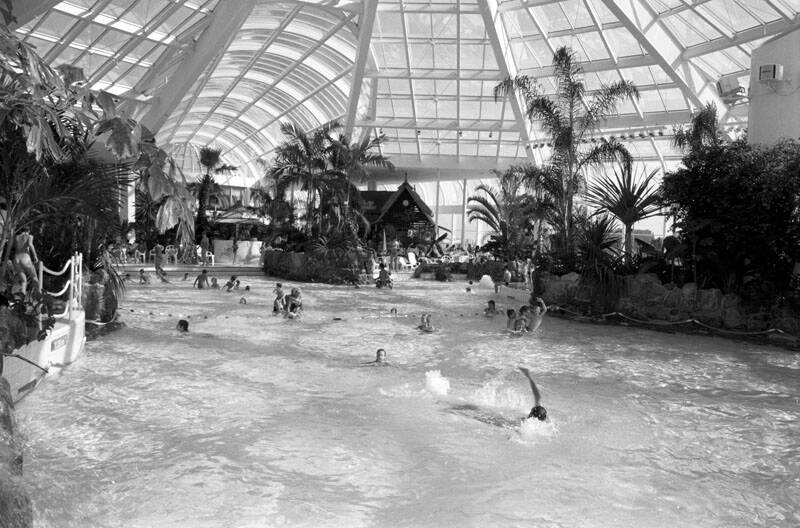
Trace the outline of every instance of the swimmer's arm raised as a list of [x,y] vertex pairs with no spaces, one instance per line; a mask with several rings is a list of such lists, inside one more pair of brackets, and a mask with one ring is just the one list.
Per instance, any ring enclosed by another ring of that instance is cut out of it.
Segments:
[[534,398],[534,402],[535,406],[539,406],[541,398],[541,395],[528,369],[523,367],[518,367],[521,372],[526,376],[529,381]]

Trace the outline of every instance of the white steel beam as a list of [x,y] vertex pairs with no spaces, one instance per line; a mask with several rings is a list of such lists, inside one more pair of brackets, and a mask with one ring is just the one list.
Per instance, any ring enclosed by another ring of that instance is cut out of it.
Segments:
[[[214,102],[209,110],[196,127],[198,130],[203,128],[208,121],[214,114],[222,103],[228,98],[235,88],[247,74],[251,68],[255,66],[262,56],[272,45],[278,37],[282,35],[284,30],[294,19],[300,10],[300,6],[295,6],[283,19],[279,25],[252,55],[246,64],[240,69],[239,74],[235,77],[222,94]],[[181,121],[186,118],[187,112],[182,115]],[[178,126],[181,126],[179,121]]]
[[[275,88],[282,81],[294,71],[297,66],[301,64],[316,51],[324,46],[327,41],[347,24],[356,15],[353,14],[349,15],[344,15],[342,19],[334,26],[329,29],[315,44],[308,49],[288,66],[269,84],[240,111],[238,115],[242,116]],[[335,81],[341,78],[341,74],[327,84],[333,86]],[[267,128],[267,124],[259,130]],[[248,138],[253,136],[255,134],[249,134]],[[213,141],[219,134],[210,140]],[[307,96],[303,101],[309,100]],[[352,67],[345,70],[351,71]],[[319,89],[313,93],[319,93]],[[274,118],[270,124],[276,120]]]
[[720,98],[713,83],[703,81],[704,76],[700,70],[690,62],[682,59],[683,50],[663,27],[655,15],[642,0],[600,0],[623,24],[630,33],[673,81],[695,109],[701,108],[708,102],[713,102],[723,115],[728,107]]
[[192,52],[187,54],[183,61],[166,84],[159,91],[157,100],[142,119],[141,123],[155,134],[163,125],[199,76],[214,58],[222,55],[236,35],[239,29],[250,14],[257,0],[239,0],[235,2],[219,2],[210,16],[214,18],[195,44]]
[[733,39],[727,39],[721,38],[689,47],[681,54],[681,59],[685,60],[748,43],[757,40],[787,32],[800,28],[800,16],[790,20],[782,19],[771,22],[742,31],[736,33]]
[[[233,150],[239,145],[245,142],[252,137],[261,132],[290,113],[325,89],[332,85],[337,81],[352,71],[352,66],[339,73],[332,79],[322,84],[306,95],[303,99],[296,101],[290,106],[277,115],[257,130],[247,135],[243,140],[239,140],[235,145],[223,153],[224,155]],[[343,116],[335,116],[329,122],[340,118]],[[219,135],[218,133],[215,138]]]
[[[371,87],[369,107],[364,122],[374,121],[377,107],[378,85],[378,79],[371,79],[370,82]],[[374,129],[374,125],[361,125],[362,130],[358,142],[360,144],[364,142]]]
[[12,10],[12,14],[16,19],[16,23],[9,25],[12,30],[25,25],[38,16],[48,11],[60,3],[60,0],[12,0],[11,4]]
[[[609,117],[601,123],[598,133],[593,135],[599,135],[608,130],[661,128],[688,123],[691,118],[691,111],[672,111],[670,112],[646,112],[642,118],[635,114]],[[442,119],[429,119],[417,120],[402,118],[380,117],[373,120],[361,122],[356,121],[356,126],[370,126],[389,129],[449,130],[456,130],[457,124],[454,120]],[[509,132],[518,131],[517,125],[505,125],[496,120],[470,120],[461,124],[461,131],[478,131]],[[533,138],[532,141],[540,141]]]
[[[404,0],[399,0],[401,23],[404,42],[403,48],[405,55],[406,63],[410,69],[412,66],[410,55],[407,22],[405,14],[405,9]],[[413,81],[409,79],[409,92],[413,119],[417,121],[417,115],[416,100],[414,92],[414,85]],[[419,159],[422,159],[422,154],[421,143],[419,137],[419,131],[417,131],[416,140],[416,145]]]
[[[487,34],[492,45],[496,61],[503,77],[515,77],[519,74],[501,17],[497,0],[478,0],[478,6],[482,16]],[[529,125],[523,110],[524,106],[520,95],[515,91],[508,95],[508,99],[515,117],[518,131],[525,145],[525,150],[529,161],[535,165],[541,165],[543,161],[540,155],[535,155],[530,145],[533,138]]]
[[356,54],[355,65],[352,76],[347,112],[345,120],[344,133],[345,137],[350,138],[353,130],[362,90],[361,90],[364,79],[364,74],[370,53],[372,35],[378,0],[364,0],[361,13],[358,22],[358,46]]
[[83,14],[80,17],[63,35],[59,37],[59,43],[48,51],[43,57],[44,61],[49,64],[53,62],[75,39],[79,35],[81,34],[97,15],[101,14],[108,6],[111,0],[101,0]]

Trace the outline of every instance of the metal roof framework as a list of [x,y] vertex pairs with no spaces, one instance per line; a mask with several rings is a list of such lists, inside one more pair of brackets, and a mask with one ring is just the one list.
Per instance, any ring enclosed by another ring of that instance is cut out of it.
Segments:
[[485,177],[485,167],[547,160],[549,150],[540,124],[524,119],[522,102],[514,97],[495,102],[492,91],[499,80],[518,73],[537,77],[545,92],[555,90],[549,66],[554,49],[565,44],[573,48],[582,62],[588,90],[622,78],[634,81],[642,94],[639,103],[623,102],[595,135],[622,138],[640,160],[665,166],[679,159],[670,142],[673,127],[687,123],[691,112],[707,102],[716,103],[727,127],[740,130],[747,126],[747,100],[732,103],[716,94],[716,80],[730,76],[748,88],[751,51],[768,38],[800,27],[800,0],[276,0],[14,0],[18,36],[34,46],[51,65],[68,64],[83,68],[90,86],[120,96],[131,114],[157,133],[157,140],[179,155],[192,156],[198,146],[215,145],[222,148],[226,161],[240,167],[228,183],[248,187],[262,175],[258,160],[268,159],[281,140],[280,123],[290,121],[308,131],[338,118],[354,138],[383,132],[388,139],[381,149],[399,167],[431,167],[432,180],[440,169]]

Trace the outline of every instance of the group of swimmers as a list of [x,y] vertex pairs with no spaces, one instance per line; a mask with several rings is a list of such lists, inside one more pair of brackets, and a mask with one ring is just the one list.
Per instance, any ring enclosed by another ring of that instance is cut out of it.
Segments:
[[276,283],[276,287],[273,291],[275,298],[273,304],[273,315],[283,314],[285,318],[295,319],[301,316],[303,309],[302,295],[299,288],[295,287],[291,288],[289,296],[285,294],[282,283]]
[[[535,331],[539,328],[548,309],[547,306],[541,297],[532,298],[530,304],[524,305],[517,310],[510,308],[506,310],[507,322],[507,329],[512,332],[518,334]],[[488,300],[487,306],[484,310],[484,314],[488,317],[492,317],[499,314],[494,300]]]

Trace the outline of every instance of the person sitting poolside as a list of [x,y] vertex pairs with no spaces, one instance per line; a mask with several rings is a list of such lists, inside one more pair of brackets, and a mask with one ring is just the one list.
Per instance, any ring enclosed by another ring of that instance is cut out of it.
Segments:
[[302,313],[303,308],[302,297],[299,288],[294,287],[289,295],[286,299],[285,317],[292,318],[299,318]]
[[496,304],[494,300],[488,300],[487,303],[488,307],[484,309],[484,315],[489,317],[493,317],[499,313],[496,307]]
[[431,321],[431,313],[423,313],[421,317],[421,323],[418,327],[421,331],[429,333],[435,331],[435,327],[432,326]]
[[387,287],[392,290],[393,284],[390,271],[386,269],[385,264],[381,263],[379,267],[380,268],[379,275],[376,281],[376,287],[378,288]]
[[385,367],[390,365],[386,359],[386,353],[383,348],[379,348],[376,353],[376,359],[372,361],[362,363],[362,365],[377,366]]
[[540,404],[541,400],[541,395],[528,369],[523,367],[518,367],[520,371],[524,374],[529,381],[534,398],[534,405],[526,419],[535,418],[541,421],[545,421],[547,418],[547,410]]
[[180,320],[179,320],[176,327],[178,331],[184,333],[189,331],[189,324],[187,320],[183,319],[182,319]]
[[194,288],[195,286],[199,289],[201,289],[209,287],[207,272],[204,268],[194,281],[193,286]]

